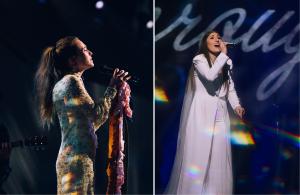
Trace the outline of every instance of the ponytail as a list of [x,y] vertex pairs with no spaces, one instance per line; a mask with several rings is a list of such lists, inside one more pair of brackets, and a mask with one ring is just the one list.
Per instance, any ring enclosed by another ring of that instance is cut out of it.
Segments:
[[37,98],[39,107],[39,113],[41,120],[43,126],[47,125],[48,129],[53,121],[53,119],[55,114],[53,106],[52,96],[52,92],[55,84],[67,73],[72,71],[70,66],[68,66],[68,61],[70,57],[77,55],[78,50],[74,43],[74,40],[79,38],[71,36],[69,36],[61,39],[57,42],[55,47],[48,47],[43,51],[39,65],[38,69],[35,76],[35,86],[37,94]]
[[39,107],[39,111],[41,119],[43,126],[47,125],[49,127],[53,120],[53,112],[52,91],[54,84],[59,80],[58,75],[56,70],[55,69],[55,47],[47,47],[43,52],[40,62],[39,67],[36,73],[35,78],[36,88]]

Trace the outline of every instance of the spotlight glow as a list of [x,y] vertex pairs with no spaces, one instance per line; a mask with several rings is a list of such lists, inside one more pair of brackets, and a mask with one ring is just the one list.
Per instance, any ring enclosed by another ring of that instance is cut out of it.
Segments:
[[146,23],[147,28],[151,29],[153,26],[153,21],[151,20],[147,22],[147,25]]
[[102,1],[97,1],[95,5],[96,9],[102,9],[104,6],[104,2]]

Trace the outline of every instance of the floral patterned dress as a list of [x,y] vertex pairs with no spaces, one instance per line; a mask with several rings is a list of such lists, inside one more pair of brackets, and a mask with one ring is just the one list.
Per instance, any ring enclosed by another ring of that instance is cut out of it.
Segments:
[[116,89],[108,87],[104,95],[104,98],[97,104],[92,100],[85,88],[82,79],[77,75],[68,74],[55,84],[53,91],[53,100],[54,108],[58,116],[61,129],[62,138],[59,152],[56,164],[57,180],[57,194],[94,194],[94,173],[93,168],[95,155],[97,144],[97,137],[95,132],[107,119],[112,100],[116,94]]

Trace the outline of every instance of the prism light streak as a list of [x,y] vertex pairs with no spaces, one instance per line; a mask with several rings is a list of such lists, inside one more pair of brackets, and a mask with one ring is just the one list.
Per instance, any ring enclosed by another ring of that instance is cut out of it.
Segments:
[[[231,122],[233,129],[232,128],[231,139],[232,143],[238,145],[251,145],[255,144],[253,137],[250,132],[251,129],[262,132],[264,131],[272,134],[277,135],[284,139],[290,143],[297,146],[298,147],[300,147],[300,136],[296,134],[294,134],[283,129],[278,128],[265,125],[261,124],[252,124],[250,127],[250,122],[245,121],[247,120],[242,120],[232,119]],[[255,126],[256,128],[253,127]]]
[[231,133],[231,140],[232,144],[237,145],[255,145],[255,143],[252,135],[248,132],[238,132],[236,131]]
[[164,89],[160,87],[156,87],[155,90],[155,100],[156,102],[167,103],[169,102],[169,98],[168,98],[166,93]]
[[231,140],[232,144],[237,145],[255,145],[255,142],[253,137],[251,133],[250,132],[250,128],[248,124],[244,121],[235,119],[232,119],[231,122],[233,129],[232,127],[231,134]]
[[295,145],[298,147],[300,147],[300,136],[289,132],[285,130],[279,128],[275,128],[270,126],[258,124],[259,125],[256,125],[260,130],[261,131],[265,130],[273,134],[276,134],[282,138]]
[[187,175],[191,177],[196,177],[202,173],[203,171],[202,172],[200,167],[195,165],[190,165],[192,166],[189,166],[187,171]]

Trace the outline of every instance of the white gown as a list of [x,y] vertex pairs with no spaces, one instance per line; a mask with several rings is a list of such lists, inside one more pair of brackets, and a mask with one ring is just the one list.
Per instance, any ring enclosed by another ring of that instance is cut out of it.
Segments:
[[167,187],[166,194],[232,194],[232,171],[231,156],[230,133],[230,121],[226,102],[228,99],[233,109],[240,105],[234,86],[234,84],[229,74],[229,85],[227,88],[222,83],[219,74],[223,67],[226,63],[232,66],[232,62],[226,54],[220,53],[210,69],[208,62],[202,53],[194,57],[188,80],[182,109],[175,161],[169,183]]

